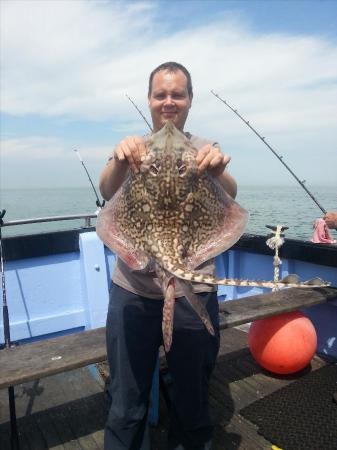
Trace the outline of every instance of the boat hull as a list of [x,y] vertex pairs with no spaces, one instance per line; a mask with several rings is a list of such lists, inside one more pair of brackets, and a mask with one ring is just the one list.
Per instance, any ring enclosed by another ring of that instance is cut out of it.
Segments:
[[[116,262],[115,256],[101,243],[93,229],[81,229],[6,238],[4,242],[6,284],[12,341],[32,341],[61,334],[104,326],[109,298],[110,275]],[[319,245],[297,240],[285,240],[280,252],[281,260],[280,277],[295,273],[303,280],[318,276],[327,281],[331,282],[332,286],[337,286],[337,246]],[[265,244],[266,237],[245,234],[233,248],[216,258],[218,277],[264,280],[273,279],[273,253]],[[337,358],[337,302],[308,308],[305,312],[312,320],[316,328],[318,336],[318,351]],[[219,302],[264,293],[266,289],[254,287],[219,286],[218,291]],[[3,342],[3,325],[0,320],[0,342]]]

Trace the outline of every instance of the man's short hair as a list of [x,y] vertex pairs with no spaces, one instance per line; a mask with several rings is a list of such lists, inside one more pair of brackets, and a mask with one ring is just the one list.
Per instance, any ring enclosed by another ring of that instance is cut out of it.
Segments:
[[191,76],[189,72],[183,65],[176,62],[165,62],[154,69],[151,73],[149,78],[149,82],[148,95],[150,97],[152,89],[152,84],[153,78],[156,73],[160,71],[165,70],[169,72],[173,72],[182,71],[185,75],[187,79],[187,88],[189,96],[191,99],[193,96],[193,92]]

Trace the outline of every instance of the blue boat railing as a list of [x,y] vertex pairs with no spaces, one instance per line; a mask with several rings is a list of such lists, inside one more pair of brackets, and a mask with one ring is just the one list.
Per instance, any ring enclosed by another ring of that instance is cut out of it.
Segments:
[[84,224],[85,228],[89,228],[92,226],[91,221],[92,219],[97,218],[97,214],[77,214],[73,215],[51,216],[45,217],[26,219],[20,219],[7,221],[3,221],[1,226],[5,227],[21,225],[49,222],[72,220],[84,219]]

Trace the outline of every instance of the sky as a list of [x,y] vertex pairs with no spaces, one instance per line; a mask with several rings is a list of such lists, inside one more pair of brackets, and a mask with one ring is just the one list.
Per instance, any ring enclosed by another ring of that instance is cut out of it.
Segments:
[[193,105],[184,130],[219,142],[223,152],[232,156],[229,168],[239,185],[292,185],[297,183],[264,144],[230,110],[211,94],[211,89],[230,103],[267,141],[301,179],[305,179],[308,187],[322,185],[337,187],[337,1],[228,1],[214,0],[193,1],[41,0],[0,0],[1,125],[0,148],[1,188],[66,187],[88,186],[86,175],[73,149],[79,151],[96,185],[106,160],[116,144],[126,136],[147,134],[147,125],[126,97],[127,93],[149,119],[147,89],[149,73],[162,62],[173,60],[184,64],[191,72],[194,90]]

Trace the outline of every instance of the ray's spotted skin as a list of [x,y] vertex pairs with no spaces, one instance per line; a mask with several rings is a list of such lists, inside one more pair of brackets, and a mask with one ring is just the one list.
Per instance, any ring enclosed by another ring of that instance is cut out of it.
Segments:
[[[131,171],[119,190],[100,212],[97,223],[97,233],[104,243],[133,269],[140,270],[150,266],[154,269],[161,282],[164,298],[163,321],[163,335],[165,350],[169,351],[172,340],[175,283],[180,283],[184,293],[191,306],[197,313],[209,332],[215,334],[206,309],[193,292],[191,282],[201,283],[275,288],[274,281],[257,281],[230,279],[218,279],[212,276],[198,273],[195,269],[204,262],[228,249],[239,239],[243,232],[248,219],[248,213],[242,208],[226,193],[217,180],[207,173],[199,174],[196,161],[197,151],[183,134],[169,120],[163,128],[151,136],[147,143],[147,154],[143,159],[138,173]],[[278,283],[278,287],[304,285],[291,278]]]

